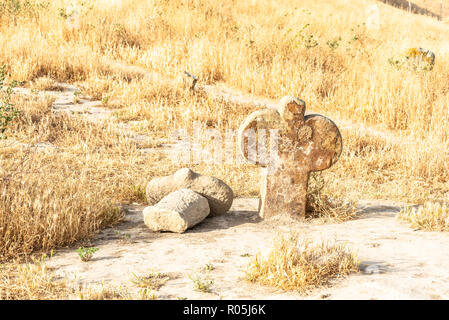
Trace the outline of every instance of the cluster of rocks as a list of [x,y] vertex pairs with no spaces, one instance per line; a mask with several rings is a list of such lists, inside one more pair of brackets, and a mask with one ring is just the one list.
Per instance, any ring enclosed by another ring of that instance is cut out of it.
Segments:
[[146,194],[148,202],[150,205],[143,210],[144,222],[149,229],[153,231],[167,231],[181,233],[203,221],[207,216],[215,216],[225,214],[231,207],[233,200],[233,192],[231,188],[221,180],[211,176],[206,176],[196,173],[188,168],[184,168],[177,171],[172,175],[153,179],[148,184],[146,188]]
[[[321,115],[315,114],[305,115],[305,102],[297,97],[286,96],[280,102],[276,109],[264,109],[253,112],[244,120],[239,129],[238,137],[240,152],[248,162],[261,166],[261,183],[259,209],[259,216],[265,219],[282,214],[304,219],[306,211],[307,189],[310,172],[324,170],[332,166],[338,159],[342,151],[342,137],[338,128],[332,120]],[[226,213],[231,207],[233,200],[233,190],[222,181],[214,177],[201,175],[188,168],[182,168],[172,175],[154,179],[148,183],[146,190],[147,199],[150,205],[143,212],[145,223],[151,231],[168,231],[181,233],[201,222],[208,216],[214,216]],[[268,151],[268,146],[261,146],[268,141],[256,141],[250,137],[260,136],[259,132],[276,132],[277,150],[274,157],[266,160],[261,154],[257,155],[260,148]]]

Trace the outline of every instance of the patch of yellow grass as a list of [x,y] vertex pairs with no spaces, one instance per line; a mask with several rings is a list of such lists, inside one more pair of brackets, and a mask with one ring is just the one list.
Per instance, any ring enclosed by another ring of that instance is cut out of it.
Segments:
[[46,257],[42,256],[41,258],[37,259],[30,263],[22,264],[0,264],[0,300],[29,300],[52,299],[66,299],[73,291],[69,289],[65,281],[61,281],[55,278],[45,264]]
[[32,81],[31,85],[33,89],[38,90],[59,90],[61,89],[57,82],[53,79],[47,76],[43,76],[36,79]]
[[429,231],[449,231],[449,208],[447,205],[436,203],[426,202],[424,205],[417,208],[415,207],[407,207],[399,212],[397,216],[399,220],[407,222],[413,228]]
[[145,288],[139,289],[135,292],[131,292],[125,288],[121,287],[107,286],[102,285],[98,287],[83,288],[76,291],[76,296],[81,300],[156,300],[159,298],[158,295],[149,288]]
[[[80,8],[77,24],[71,26],[64,14],[66,6],[62,0],[39,6],[43,1],[32,1],[32,7],[27,7],[22,0],[18,10],[0,11],[0,64],[6,64],[8,77],[40,90],[53,88],[58,81],[74,82],[85,93],[114,109],[115,119],[104,124],[88,122],[79,117],[52,114],[50,110],[52,100],[15,96],[13,101],[22,113],[7,130],[8,141],[0,150],[0,259],[23,256],[37,250],[47,250],[90,237],[100,229],[118,220],[118,203],[144,200],[141,191],[151,178],[172,173],[186,164],[172,163],[164,153],[141,154],[137,144],[115,128],[116,122],[136,121],[135,130],[149,137],[152,148],[168,141],[172,130],[185,128],[191,133],[194,121],[202,122],[201,129],[216,128],[222,133],[229,129],[237,129],[241,122],[255,107],[211,98],[201,93],[191,93],[165,81],[187,70],[198,76],[201,83],[223,83],[244,92],[277,99],[285,95],[297,95],[306,101],[308,109],[358,124],[375,126],[386,135],[380,136],[359,128],[344,127],[343,122],[336,121],[343,134],[344,150],[337,164],[323,173],[325,190],[311,201],[313,212],[338,220],[352,216],[350,211],[333,210],[334,199],[386,198],[419,203],[424,199],[439,200],[449,192],[448,142],[449,64],[445,44],[449,31],[446,26],[428,17],[412,16],[386,6],[380,6],[381,28],[378,32],[365,27],[365,15],[353,15],[375,1],[302,1],[293,5],[291,0],[271,1],[229,1],[218,4],[212,0],[137,1],[125,0],[110,6],[104,1]],[[257,196],[259,187],[257,167],[245,164],[192,164],[193,170],[222,179],[232,187],[236,196]],[[433,71],[418,73],[408,70],[397,70],[388,65],[388,59],[407,48],[417,46],[432,50],[438,56]],[[55,147],[54,152],[27,152],[27,147],[41,142],[49,143]],[[121,64],[138,66],[161,76],[149,79]]]
[[[0,154],[0,260],[23,257],[39,250],[47,251],[60,246],[69,245],[92,236],[101,229],[118,222],[124,216],[119,204],[137,201],[141,203],[145,202],[144,190],[147,182],[153,177],[171,174],[186,164],[173,163],[164,152],[144,154],[139,151],[139,146],[116,128],[113,123],[91,123],[76,115],[55,114],[51,112],[52,99],[31,96],[25,97],[15,95],[12,101],[21,112],[7,131],[8,138]],[[225,180],[240,195],[257,195],[257,170],[232,164],[227,165],[201,164],[191,165],[193,170],[206,174],[213,175]],[[33,145],[43,142],[48,143],[50,147],[41,151],[37,150]],[[148,138],[156,140],[160,136],[151,133]]]
[[310,176],[307,195],[306,210],[306,218],[311,219],[319,219],[323,222],[344,222],[355,218],[357,213],[357,204],[353,202],[344,203],[341,199],[336,199],[331,197],[327,188],[326,187],[326,182],[323,177],[321,172],[313,172]]
[[131,282],[135,285],[140,288],[147,288],[153,290],[157,290],[163,286],[167,281],[171,279],[171,276],[167,274],[158,272],[151,272],[145,275],[137,275],[133,273],[133,279],[131,279]]
[[258,283],[264,285],[273,286],[285,290],[294,290],[304,294],[315,288],[328,284],[333,279],[340,278],[353,272],[357,272],[359,263],[355,254],[351,252],[343,245],[339,245],[329,242],[323,242],[316,244],[309,240],[300,241],[296,236],[291,236],[287,238],[279,236],[274,239],[274,247],[265,257],[259,252],[250,263],[247,273],[247,277],[249,281]]
[[152,289],[148,287],[144,287],[137,289],[112,286],[107,286],[103,284],[96,286],[82,287],[78,286],[64,278],[59,278],[54,275],[53,270],[46,265],[47,257],[44,255],[39,258],[32,258],[31,262],[22,264],[16,263],[0,264],[0,300],[55,300],[59,299],[104,300],[154,300],[159,298]]

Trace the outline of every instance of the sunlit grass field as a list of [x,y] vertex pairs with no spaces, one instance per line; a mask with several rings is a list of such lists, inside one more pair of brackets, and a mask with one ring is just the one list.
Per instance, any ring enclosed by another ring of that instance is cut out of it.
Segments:
[[[117,123],[139,122],[135,129],[152,139],[151,148],[167,142],[169,134],[176,128],[191,128],[195,120],[217,130],[235,129],[256,106],[233,103],[199,93],[193,94],[170,81],[186,70],[198,76],[201,83],[223,85],[242,93],[278,100],[285,95],[295,95],[306,101],[308,109],[321,113],[335,120],[342,130],[344,151],[336,165],[323,173],[326,195],[342,200],[387,199],[418,203],[437,200],[446,201],[449,194],[448,112],[449,92],[449,26],[432,18],[411,14],[375,1],[320,0],[234,1],[193,0],[153,1],[133,0],[68,2],[64,1],[24,1],[0,0],[0,65],[5,65],[7,78],[34,90],[53,90],[57,81],[75,84],[85,94],[102,101],[116,113],[114,119],[105,123],[88,122],[79,117],[51,113],[52,97],[12,96],[12,102],[20,112],[6,131],[7,139],[0,142],[0,259],[26,258],[31,253],[74,243],[90,237],[100,229],[118,222],[123,215],[118,204],[145,201],[142,191],[150,178],[171,173],[184,165],[170,161],[164,153],[141,154],[135,142],[113,129]],[[194,170],[221,178],[232,187],[236,196],[258,196],[258,169],[246,164],[207,165],[195,163]],[[416,70],[390,62],[403,59],[405,50],[421,46],[437,54],[433,70]],[[34,144],[47,141],[57,148],[58,152],[38,153],[14,146]],[[119,65],[137,66],[160,75],[160,82],[127,71]],[[369,15],[374,4],[378,7],[378,29]]]

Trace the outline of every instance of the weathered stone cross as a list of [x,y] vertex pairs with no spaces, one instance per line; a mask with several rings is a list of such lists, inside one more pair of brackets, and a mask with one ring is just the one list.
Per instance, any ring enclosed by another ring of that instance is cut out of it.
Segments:
[[[315,114],[305,116],[305,102],[295,97],[286,96],[282,99],[276,110],[268,109],[256,111],[249,115],[240,126],[238,135],[240,151],[250,163],[257,164],[262,166],[259,214],[262,218],[268,218],[280,214],[286,214],[296,217],[304,217],[306,209],[307,190],[309,175],[311,171],[320,171],[328,168],[336,162],[342,151],[342,138],[337,126],[329,119],[321,115]],[[269,131],[270,137],[270,148],[266,148],[266,135]],[[270,149],[272,153],[269,160],[266,152]]]

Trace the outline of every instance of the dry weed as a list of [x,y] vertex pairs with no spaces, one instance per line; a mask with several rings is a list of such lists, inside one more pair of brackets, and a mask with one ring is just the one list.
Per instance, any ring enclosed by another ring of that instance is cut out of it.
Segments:
[[329,284],[331,280],[342,277],[353,272],[357,272],[359,263],[355,254],[349,251],[345,246],[329,242],[323,242],[316,244],[309,240],[299,240],[295,234],[287,238],[281,236],[277,236],[274,241],[274,247],[267,255],[257,254],[250,263],[247,273],[247,279],[252,282],[256,282],[263,285],[273,286],[285,290],[295,290],[304,295],[314,288]]
[[449,231],[449,209],[447,205],[443,204],[427,202],[423,206],[415,207],[407,207],[403,209],[398,213],[397,217],[399,220],[407,222],[412,228],[424,230],[429,231]]

